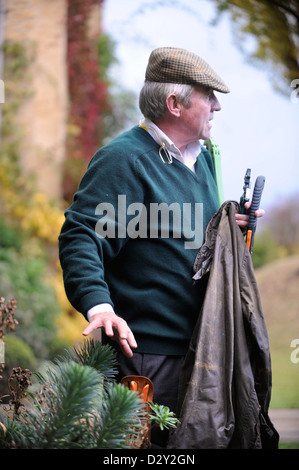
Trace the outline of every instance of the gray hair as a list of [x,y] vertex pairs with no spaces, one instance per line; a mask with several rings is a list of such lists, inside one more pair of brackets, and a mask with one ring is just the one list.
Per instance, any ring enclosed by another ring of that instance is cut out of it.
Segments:
[[139,106],[142,113],[145,117],[153,121],[154,121],[164,115],[167,109],[166,104],[166,98],[171,94],[176,95],[178,101],[188,108],[191,102],[191,95],[194,89],[193,85],[184,84],[166,83],[147,81],[145,81],[143,87],[140,92],[139,101]]

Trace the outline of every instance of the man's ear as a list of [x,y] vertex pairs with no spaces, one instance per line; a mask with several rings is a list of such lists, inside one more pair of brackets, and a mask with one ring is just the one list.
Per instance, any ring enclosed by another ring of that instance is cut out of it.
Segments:
[[179,103],[175,94],[170,94],[166,99],[166,103],[168,110],[172,115],[176,117],[180,117],[181,113],[181,106],[183,106]]

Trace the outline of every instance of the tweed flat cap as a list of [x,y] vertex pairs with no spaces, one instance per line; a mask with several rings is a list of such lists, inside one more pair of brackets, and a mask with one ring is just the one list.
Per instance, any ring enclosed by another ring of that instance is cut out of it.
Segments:
[[207,62],[197,55],[184,49],[171,47],[163,47],[153,50],[150,55],[145,77],[146,81],[151,81],[167,83],[175,83],[207,86],[217,91],[224,93],[230,93],[229,88],[210,66]]

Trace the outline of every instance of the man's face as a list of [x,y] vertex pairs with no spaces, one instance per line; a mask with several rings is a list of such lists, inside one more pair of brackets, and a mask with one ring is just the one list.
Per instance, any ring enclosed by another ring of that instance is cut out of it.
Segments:
[[221,106],[212,89],[208,89],[203,87],[198,87],[194,89],[191,98],[191,104],[189,108],[182,106],[180,123],[187,139],[191,142],[200,139],[207,139],[210,137],[211,123],[214,111],[221,111]]

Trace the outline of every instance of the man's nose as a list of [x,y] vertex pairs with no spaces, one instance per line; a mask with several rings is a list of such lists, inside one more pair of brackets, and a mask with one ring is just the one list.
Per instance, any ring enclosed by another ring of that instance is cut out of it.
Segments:
[[212,105],[212,110],[215,111],[220,111],[222,109],[221,106],[221,105],[216,96],[214,94]]

